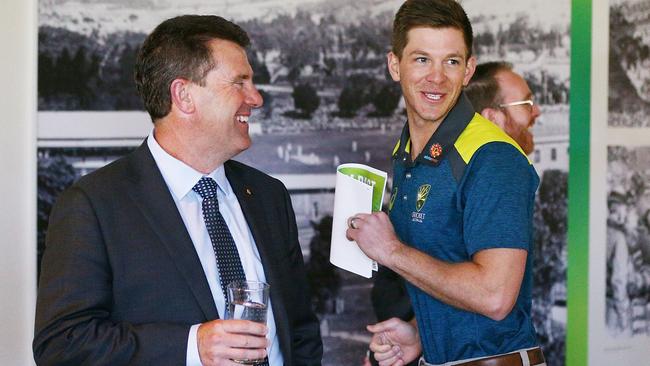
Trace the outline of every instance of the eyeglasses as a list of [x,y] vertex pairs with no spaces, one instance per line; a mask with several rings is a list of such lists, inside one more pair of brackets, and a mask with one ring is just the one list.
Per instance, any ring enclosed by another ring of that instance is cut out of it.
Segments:
[[497,105],[500,107],[498,108],[504,108],[512,106],[524,105],[528,105],[531,108],[535,105],[533,100],[531,99],[527,99],[529,100],[524,100],[507,103]]

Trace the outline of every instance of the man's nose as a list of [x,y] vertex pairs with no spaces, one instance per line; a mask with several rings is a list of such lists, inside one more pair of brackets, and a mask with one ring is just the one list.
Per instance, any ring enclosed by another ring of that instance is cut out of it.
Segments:
[[540,116],[541,115],[541,111],[538,105],[536,104],[535,103],[532,107],[532,113],[533,118],[536,118]]
[[246,95],[245,101],[247,105],[251,106],[253,108],[260,108],[263,104],[263,98],[256,87],[252,85]]
[[435,83],[440,83],[445,80],[446,75],[445,75],[443,67],[439,65],[432,65],[426,78],[427,81]]

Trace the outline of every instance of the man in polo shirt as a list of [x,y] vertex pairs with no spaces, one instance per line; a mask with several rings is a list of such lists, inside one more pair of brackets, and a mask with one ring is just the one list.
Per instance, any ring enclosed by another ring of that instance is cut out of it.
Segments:
[[[527,83],[522,76],[514,71],[512,64],[504,61],[493,61],[478,64],[468,85],[464,88],[464,92],[471,103],[475,111],[480,111],[480,114],[496,124],[514,140],[528,156],[534,149],[534,141],[531,129],[540,113],[539,107],[533,102],[532,93]],[[382,266],[377,273],[372,291],[372,303],[378,320],[382,321],[394,317],[406,320],[413,320],[414,314],[403,279],[394,272]],[[416,365],[415,361],[410,365]]]
[[532,218],[535,191],[540,180],[518,144],[498,127],[475,112],[462,90],[474,73],[476,61],[471,55],[472,29],[466,14],[458,3],[452,0],[409,0],[404,3],[396,15],[393,28],[392,51],[388,55],[388,68],[394,80],[400,82],[406,104],[408,120],[393,153],[394,181],[388,213],[358,214],[351,218],[347,235],[369,256],[405,278],[416,318],[412,324],[395,318],[367,327],[374,334],[370,346],[380,365],[401,365],[415,359],[422,353],[421,364],[471,363],[544,365],[530,316],[531,298]]

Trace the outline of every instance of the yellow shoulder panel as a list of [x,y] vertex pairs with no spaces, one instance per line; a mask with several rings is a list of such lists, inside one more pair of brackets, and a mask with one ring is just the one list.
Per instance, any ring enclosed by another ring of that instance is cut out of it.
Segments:
[[473,118],[457,140],[454,145],[457,150],[467,165],[475,152],[482,146],[491,142],[504,142],[510,144],[519,150],[528,160],[531,165],[532,163],[517,143],[499,127],[495,124],[477,113],[475,113]]

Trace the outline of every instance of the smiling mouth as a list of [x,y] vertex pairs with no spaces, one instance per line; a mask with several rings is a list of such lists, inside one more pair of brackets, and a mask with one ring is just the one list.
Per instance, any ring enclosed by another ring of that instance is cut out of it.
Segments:
[[236,115],[236,120],[241,123],[247,123],[249,118],[249,116],[239,115],[237,117]]
[[441,100],[444,95],[445,94],[437,93],[431,93],[423,92],[423,96],[424,95],[426,99],[433,101],[437,101]]

